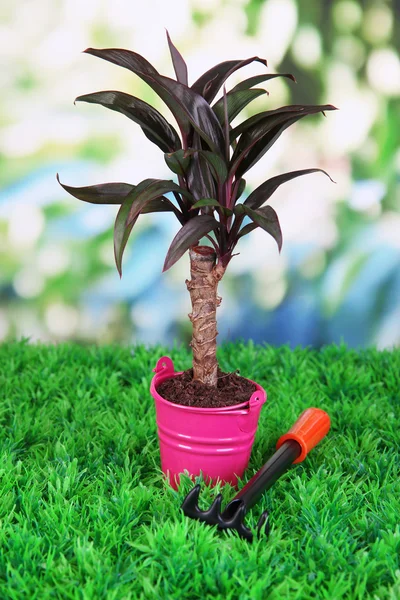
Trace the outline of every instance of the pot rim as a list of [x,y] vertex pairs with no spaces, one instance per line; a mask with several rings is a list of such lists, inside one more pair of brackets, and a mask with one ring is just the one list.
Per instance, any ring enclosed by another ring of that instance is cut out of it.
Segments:
[[248,400],[242,403],[223,407],[215,408],[193,407],[174,403],[166,399],[159,394],[156,388],[156,384],[160,383],[165,380],[175,377],[183,373],[183,371],[171,373],[170,372],[162,373],[157,373],[153,376],[150,387],[150,392],[153,398],[171,407],[172,406],[184,411],[193,412],[200,412],[203,414],[223,414],[237,411],[241,414],[246,414],[252,405],[260,403],[263,405],[266,401],[267,395],[264,389],[256,382],[247,378],[243,378],[255,385],[256,389],[252,394]]

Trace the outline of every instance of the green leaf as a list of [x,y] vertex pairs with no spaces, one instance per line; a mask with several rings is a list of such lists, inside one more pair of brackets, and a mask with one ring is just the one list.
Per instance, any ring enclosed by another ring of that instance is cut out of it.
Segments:
[[166,30],[168,43],[170,51],[171,57],[175,72],[177,80],[184,85],[188,86],[188,72],[186,63],[180,53],[177,49],[172,42],[168,32]]
[[296,83],[295,77],[291,74],[286,74],[267,74],[254,76],[242,81],[233,88],[232,88],[231,92],[233,92],[250,89],[255,85],[279,77],[284,77],[290,79]]
[[315,168],[300,170],[281,174],[266,181],[258,187],[249,195],[244,204],[253,209],[256,209],[262,206],[262,204],[268,200],[280,185],[297,177],[317,172],[323,172],[333,183],[333,181],[327,172],[321,169]]
[[225,61],[211,68],[198,79],[190,88],[199,94],[200,94],[206,99],[208,103],[212,102],[219,90],[227,79],[232,74],[237,70],[255,61],[259,62],[267,66],[267,61],[258,57],[254,57],[244,60],[235,60]]
[[217,200],[209,198],[205,198],[196,202],[191,208],[191,210],[193,210],[207,206],[221,207],[220,203]]
[[226,215],[226,216],[230,216],[233,215],[233,211],[230,209],[221,205],[217,200],[209,198],[205,198],[196,202],[191,208],[191,210],[193,210],[204,207],[214,207],[218,209],[218,211]]
[[120,113],[126,116],[133,121],[140,125],[145,135],[162,150],[165,152],[171,152],[181,147],[181,142],[179,136],[175,130],[158,111],[148,104],[140,99],[125,93],[116,91],[102,91],[80,96],[76,98],[75,102],[84,102],[102,105],[107,108]]
[[242,178],[240,181],[240,182],[237,194],[236,199],[237,200],[241,197],[246,187],[246,180]]
[[146,179],[138,185],[134,191],[127,198],[127,200],[132,201],[131,208],[127,220],[127,225],[134,221],[149,201],[162,196],[166,193],[173,192],[178,192],[192,198],[191,194],[188,191],[181,188],[171,180]]
[[[254,99],[268,92],[262,89],[252,89],[250,90],[246,90],[233,92],[229,92],[226,97],[227,101],[228,121],[229,123]],[[224,107],[224,99],[222,98],[212,107],[216,115],[222,126],[225,124]]]
[[172,242],[167,254],[162,272],[166,271],[174,265],[190,247],[197,244],[201,239],[203,237],[211,231],[219,227],[218,221],[213,217],[209,215],[198,215],[186,222],[184,226],[179,230]]
[[[235,214],[243,214],[243,212],[258,226],[266,231],[274,238],[278,245],[279,251],[281,251],[282,243],[282,234],[277,214],[270,206],[263,207],[257,210],[254,210],[245,205],[238,205],[235,210]],[[247,233],[251,230],[248,228],[246,232]],[[241,235],[246,235],[243,233],[244,227]],[[238,212],[236,210],[241,207]]]
[[185,155],[185,150],[181,149],[173,153],[168,153],[164,154],[164,158],[166,163],[170,170],[177,174],[181,176],[185,175],[190,163],[190,156]]
[[237,204],[234,208],[234,212],[235,216],[240,217],[244,215],[245,215],[245,209],[244,204]]
[[81,187],[74,187],[63,184],[60,181],[58,173],[56,176],[59,184],[71,195],[78,199],[89,203],[98,204],[121,204],[128,194],[134,191],[136,186],[125,183],[107,183]]

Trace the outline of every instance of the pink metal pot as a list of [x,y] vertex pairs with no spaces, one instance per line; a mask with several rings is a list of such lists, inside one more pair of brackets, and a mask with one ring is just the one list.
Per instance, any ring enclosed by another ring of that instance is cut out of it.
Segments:
[[176,489],[179,482],[179,474],[187,471],[192,478],[202,472],[204,479],[215,484],[218,480],[236,486],[238,478],[242,476],[248,464],[262,406],[266,400],[266,392],[256,383],[256,390],[248,401],[241,404],[216,409],[188,407],[169,402],[158,394],[157,387],[162,381],[180,374],[182,372],[175,372],[172,360],[168,357],[161,357],[154,370],[155,374],[152,380],[150,390],[155,401],[162,470],[167,477],[172,487]]

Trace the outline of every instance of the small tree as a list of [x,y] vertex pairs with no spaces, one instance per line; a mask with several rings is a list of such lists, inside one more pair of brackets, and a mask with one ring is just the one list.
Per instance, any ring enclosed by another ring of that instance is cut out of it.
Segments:
[[[176,80],[163,76],[141,55],[124,49],[86,49],[88,53],[128,69],[145,81],[167,105],[177,122],[181,134],[152,106],[136,97],[117,91],[102,91],[80,96],[76,101],[98,104],[125,115],[140,126],[146,137],[160,148],[171,171],[177,175],[178,184],[171,180],[147,179],[136,185],[121,183],[108,183],[84,187],[73,187],[61,184],[65,190],[80,200],[97,204],[120,204],[114,228],[114,250],[117,269],[122,276],[122,258],[129,236],[140,214],[155,212],[173,212],[181,225],[168,250],[163,270],[167,272],[189,249],[191,279],[186,281],[192,304],[192,311],[189,316],[192,323],[193,378],[207,385],[217,386],[216,334],[216,310],[221,300],[217,293],[218,283],[225,273],[239,239],[259,227],[275,238],[280,252],[282,244],[282,234],[277,214],[266,202],[281,184],[303,175],[319,171],[329,176],[325,171],[315,168],[284,173],[267,180],[254,190],[242,204],[238,202],[244,191],[246,183],[243,176],[270,148],[286,128],[308,115],[335,109],[333,105],[292,105],[258,113],[233,128],[231,122],[251,101],[267,92],[254,86],[277,77],[283,77],[296,81],[291,74],[261,74],[244,80],[227,93],[223,84],[233,72],[255,61],[267,66],[267,62],[257,57],[222,62],[209,70],[189,87],[187,65],[167,34]],[[212,245],[198,245],[205,237]],[[214,100],[223,86],[222,97]],[[175,202],[165,197],[172,192]],[[242,224],[246,216],[251,220],[248,224]]]

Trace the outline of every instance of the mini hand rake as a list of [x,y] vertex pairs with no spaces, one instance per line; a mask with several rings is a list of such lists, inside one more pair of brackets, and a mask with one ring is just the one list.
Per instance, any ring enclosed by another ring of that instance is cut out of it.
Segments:
[[[205,511],[200,510],[198,506],[198,500],[200,492],[200,484],[196,485],[187,495],[181,507],[185,515],[191,518],[199,520],[211,525],[217,525],[220,530],[229,529],[235,529],[242,538],[252,541],[253,533],[244,523],[244,518],[248,510],[257,503],[265,491],[269,489],[289,467],[290,465],[302,462],[310,450],[320,442],[328,432],[330,427],[330,418],[322,409],[310,408],[303,412],[297,421],[286,434],[280,437],[276,445],[277,451],[237,494],[221,513],[222,494],[218,494],[209,509]],[[269,533],[269,518],[268,511],[263,511],[257,525],[257,535],[261,535],[263,530],[268,537]]]

